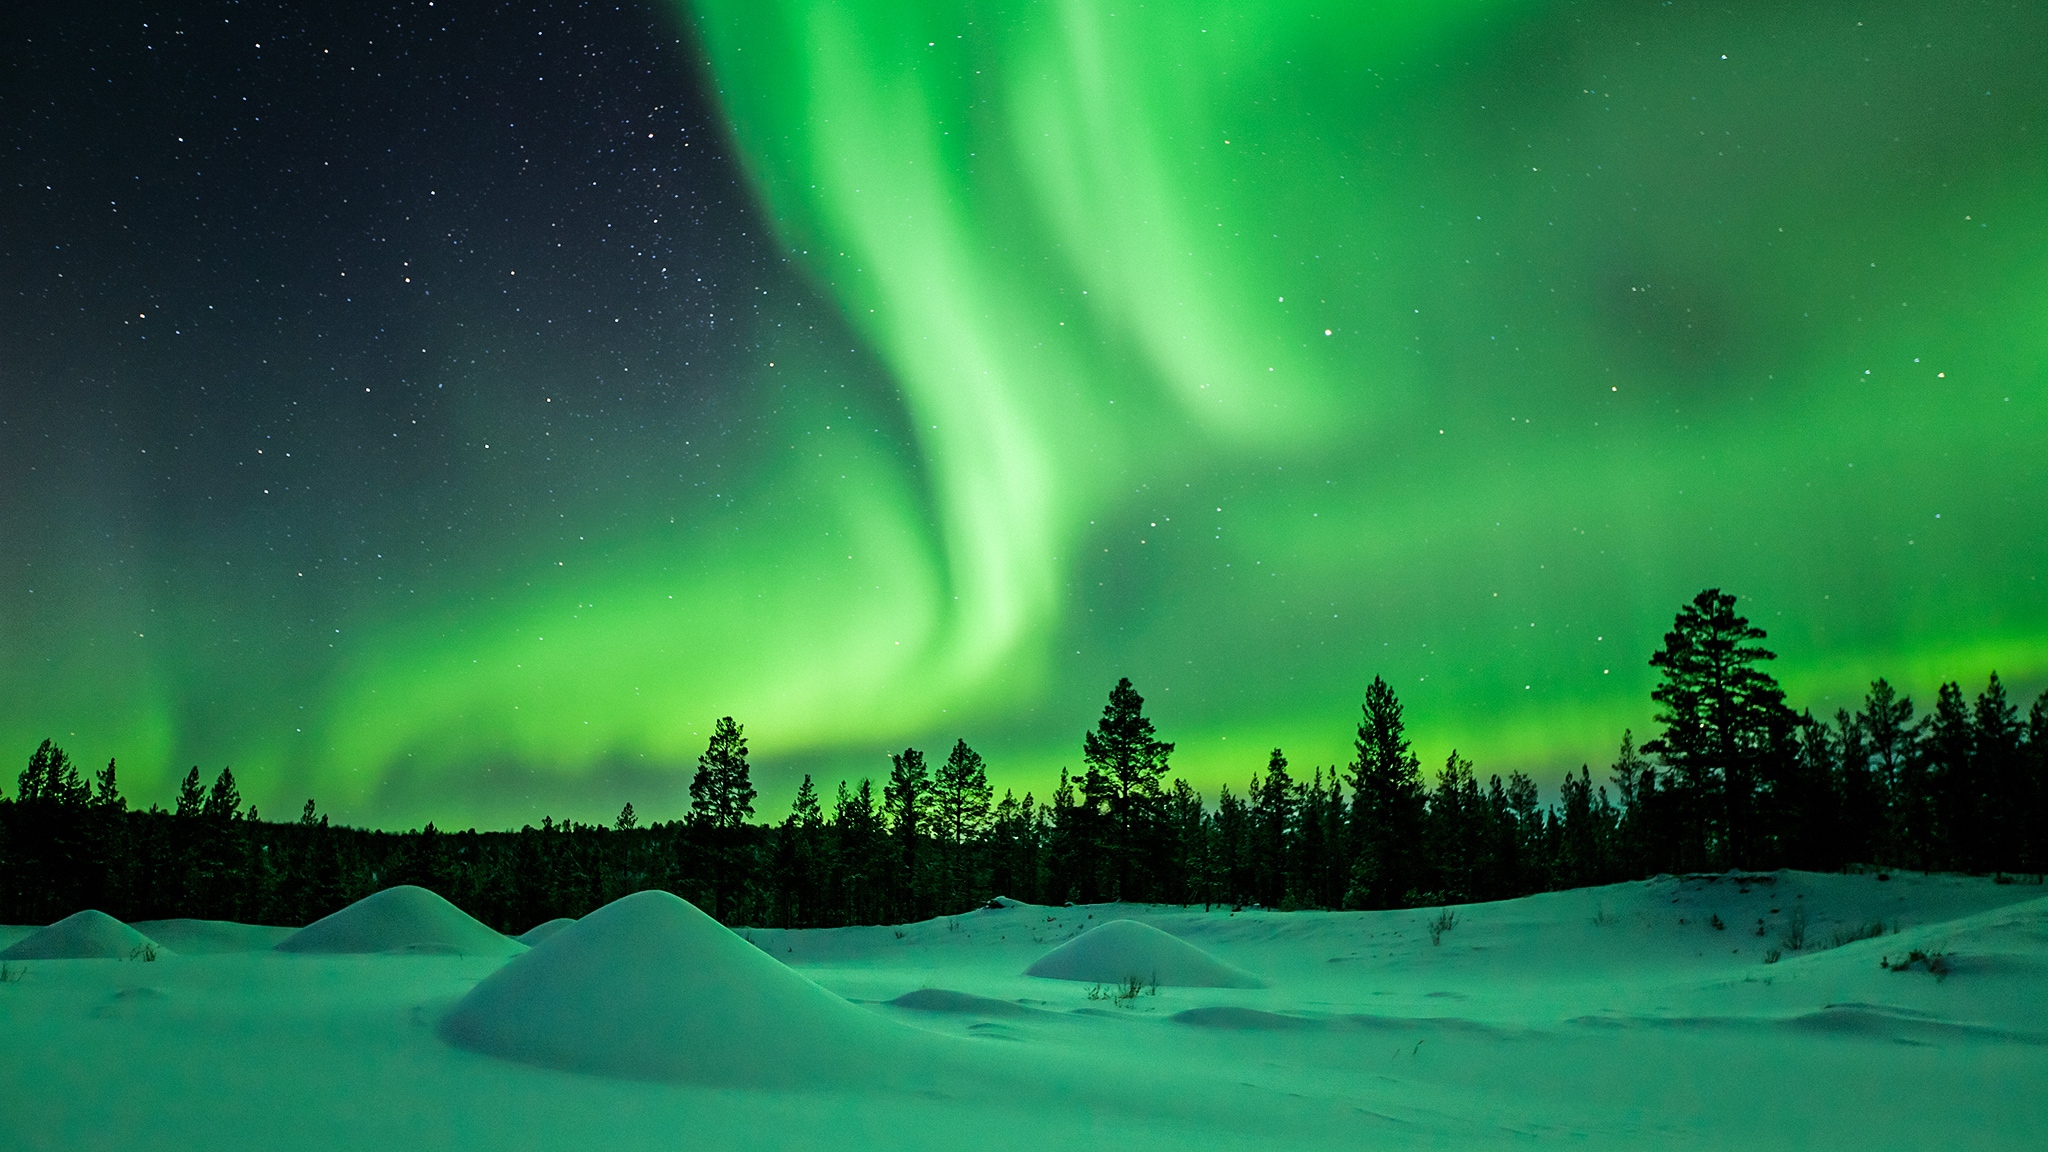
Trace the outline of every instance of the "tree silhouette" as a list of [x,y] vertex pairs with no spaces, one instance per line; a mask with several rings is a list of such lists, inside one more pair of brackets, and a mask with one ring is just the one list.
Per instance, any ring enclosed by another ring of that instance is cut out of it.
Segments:
[[1088,798],[1101,804],[1108,819],[1110,865],[1117,899],[1142,899],[1145,895],[1138,854],[1149,846],[1161,795],[1160,785],[1175,745],[1157,739],[1153,723],[1143,715],[1143,700],[1127,677],[1118,679],[1094,731],[1084,734],[1083,759],[1090,768]]
[[1651,698],[1662,706],[1658,718],[1662,733],[1643,747],[1672,767],[1681,867],[1695,869],[1717,864],[1737,865],[1754,857],[1761,847],[1755,810],[1760,785],[1772,782],[1787,750],[1793,720],[1777,682],[1757,665],[1775,659],[1775,654],[1753,643],[1766,635],[1735,611],[1735,596],[1707,588],[1680,610],[1662,648],[1649,658],[1662,677]]

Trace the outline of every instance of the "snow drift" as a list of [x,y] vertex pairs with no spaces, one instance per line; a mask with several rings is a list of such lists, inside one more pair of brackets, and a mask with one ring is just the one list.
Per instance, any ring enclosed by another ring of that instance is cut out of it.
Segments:
[[1134,979],[1149,986],[1256,988],[1265,986],[1258,978],[1226,964],[1181,939],[1135,920],[1111,920],[1057,947],[1024,970],[1027,976],[1118,985]]
[[539,923],[513,939],[530,947],[548,938],[564,928],[576,922],[573,918],[559,917]]
[[123,960],[168,955],[169,950],[120,921],[99,911],[89,909],[74,914],[33,933],[0,952],[0,960],[107,959]]
[[257,925],[248,925],[226,921],[180,918],[175,919],[134,922],[131,926],[153,940],[170,946],[182,955],[193,955],[256,952],[269,950],[294,933],[297,929]]
[[660,891],[644,891],[619,899],[558,931],[478,984],[444,1017],[439,1032],[449,1043],[484,1054],[551,1068],[616,1077],[754,1087],[845,1081],[877,1067],[908,1031],[876,1018],[786,967],[679,897]]
[[394,951],[492,956],[504,956],[523,951],[525,947],[492,930],[431,891],[409,884],[382,890],[305,927],[275,945],[277,951],[311,953],[374,953]]

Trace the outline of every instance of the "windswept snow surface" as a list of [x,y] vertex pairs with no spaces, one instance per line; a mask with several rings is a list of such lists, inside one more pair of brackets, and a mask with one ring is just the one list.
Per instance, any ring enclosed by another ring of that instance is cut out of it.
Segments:
[[1026,976],[1117,985],[1132,981],[1148,986],[1223,988],[1256,988],[1264,985],[1255,977],[1217,961],[1214,957],[1166,932],[1136,920],[1122,919],[1107,921],[1052,950],[1025,969]]
[[500,934],[465,913],[434,892],[414,885],[401,885],[379,891],[288,936],[273,947],[282,952],[359,954],[399,951],[502,957],[524,951],[524,946]]
[[[1433,909],[1375,913],[1285,913],[1138,907],[997,907],[900,927],[723,933],[671,897],[629,897],[515,959],[430,953],[177,955],[152,964],[35,959],[0,984],[0,1148],[665,1149],[1332,1149],[1450,1147],[1981,1149],[2048,1148],[2048,901],[2041,887],[1979,878],[1780,874],[1663,879],[1460,908],[1432,943]],[[1266,982],[1266,988],[1161,988],[1118,1000],[1089,984],[1024,975],[1032,963],[1115,919],[1148,924]],[[468,1011],[495,1029],[509,1060],[443,1041]],[[608,1043],[627,1052],[679,1048],[669,1069],[625,1068],[592,1055]],[[1915,951],[1941,955],[1946,975],[1883,968]],[[571,1038],[572,1058],[534,1060],[547,1036]]]
[[153,960],[168,953],[169,949],[116,919],[96,910],[83,910],[26,936],[0,952],[0,961],[105,959],[110,960]]

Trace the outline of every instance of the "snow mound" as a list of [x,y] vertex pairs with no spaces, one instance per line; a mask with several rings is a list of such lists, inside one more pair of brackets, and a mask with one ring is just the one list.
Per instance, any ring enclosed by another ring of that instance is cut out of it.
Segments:
[[680,898],[662,891],[644,891],[617,900],[560,930],[482,981],[441,1020],[440,1035],[451,1044],[504,1059],[570,1071],[624,1078],[756,1087],[844,1081],[881,1067],[907,1029],[880,1020],[796,973]]
[[490,929],[433,892],[416,886],[402,885],[379,891],[302,929],[275,945],[276,951],[341,954],[390,952],[394,951],[491,956],[504,956],[525,950],[523,946]]
[[988,1017],[1019,1017],[1032,1014],[1032,1009],[1014,1002],[947,989],[927,988],[905,993],[887,1002],[890,1006],[922,1012],[969,1015]]
[[530,947],[548,938],[564,928],[576,922],[574,918],[559,917],[541,923],[513,938],[517,941]]
[[1111,920],[1057,947],[1025,970],[1025,975],[1064,980],[1119,984],[1135,979],[1149,986],[1258,988],[1265,986],[1257,977],[1225,964],[1177,937],[1135,920]]
[[269,950],[294,933],[297,929],[222,921],[179,918],[174,919],[134,922],[131,926],[151,939],[167,945],[184,955],[259,952]]
[[169,954],[169,950],[125,924],[97,910],[84,910],[39,930],[0,952],[0,960],[109,959],[142,959],[151,954],[160,957]]

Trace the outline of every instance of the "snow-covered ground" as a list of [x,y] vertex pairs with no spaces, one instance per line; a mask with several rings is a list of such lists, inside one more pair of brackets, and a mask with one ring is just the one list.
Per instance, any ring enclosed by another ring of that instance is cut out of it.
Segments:
[[[132,925],[160,947],[157,959],[0,960],[0,1147],[12,1149],[798,1148],[891,1149],[1488,1147],[1550,1142],[1629,1148],[2048,1148],[2048,901],[2041,888],[1965,877],[1778,875],[1668,879],[1459,907],[1447,928],[1436,910],[1332,914],[1108,906],[992,908],[908,926],[741,934],[800,981],[670,897],[633,897],[526,948],[452,922],[426,893],[386,901],[312,939],[367,942],[398,951],[275,950],[290,931],[181,920]],[[1149,987],[1120,1000],[1111,984],[1024,975],[1058,946],[1116,919],[1154,926],[1179,942],[1124,928],[1041,969],[1105,973],[1191,944],[1216,964],[1176,951],[1166,972],[1223,973],[1238,987]],[[1942,954],[1944,974],[1881,967],[1917,951]],[[0,950],[35,931],[0,927]],[[1835,944],[1881,921],[1884,935]],[[439,936],[401,940],[413,922]]]

